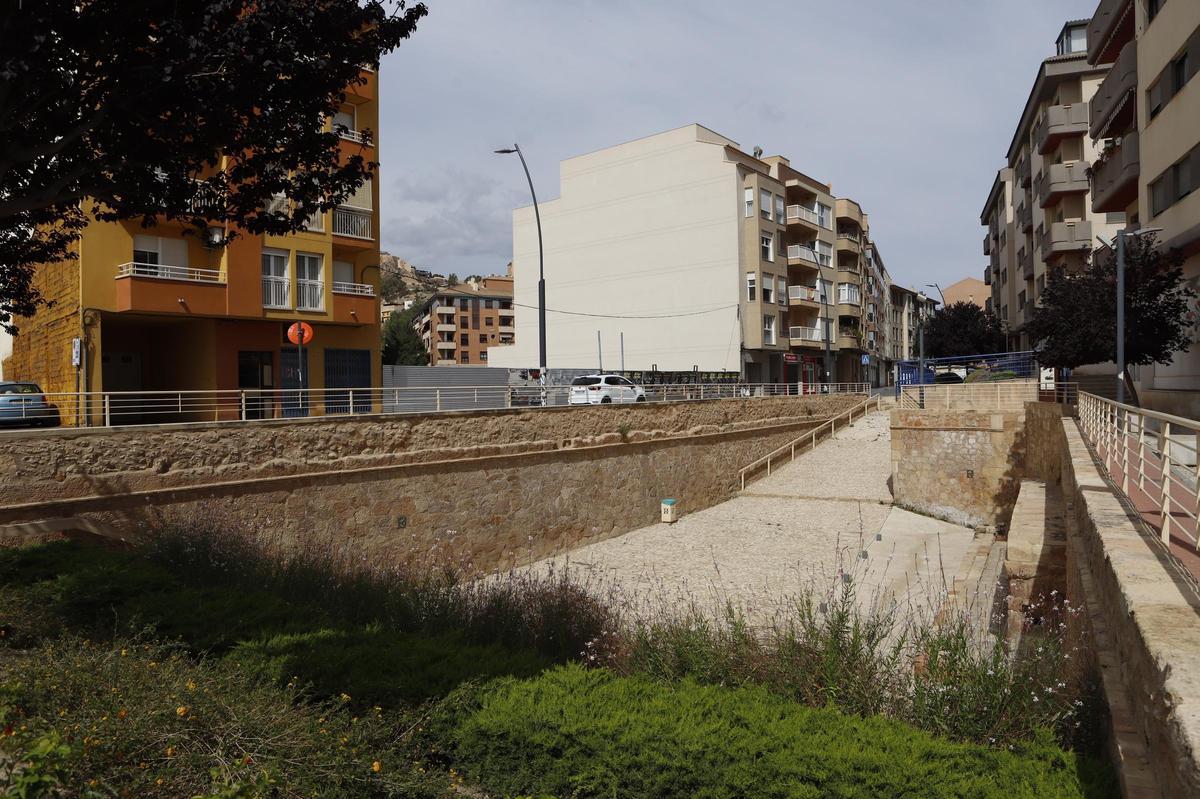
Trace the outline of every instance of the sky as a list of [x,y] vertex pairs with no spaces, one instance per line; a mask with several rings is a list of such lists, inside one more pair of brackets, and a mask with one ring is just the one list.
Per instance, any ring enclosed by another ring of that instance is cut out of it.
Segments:
[[670,0],[427,0],[429,12],[411,39],[381,61],[380,132],[382,244],[385,250],[434,273],[501,274],[511,257],[511,210],[530,201],[517,156],[496,156],[492,150],[520,143],[541,201],[559,196],[558,165],[562,159],[696,122],[738,142],[743,149],[787,156],[794,167],[832,185],[834,196],[856,198],[870,215],[871,231],[895,283],[918,287],[983,275],[981,211],[1042,59],[1054,54],[1055,40],[1065,20],[1091,16],[1097,0],[792,0],[746,3]]

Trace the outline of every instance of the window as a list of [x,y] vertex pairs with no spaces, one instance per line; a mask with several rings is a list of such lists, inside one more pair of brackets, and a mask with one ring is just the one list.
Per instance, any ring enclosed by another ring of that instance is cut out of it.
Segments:
[[332,130],[340,136],[357,141],[356,109],[352,104],[343,104],[334,115],[332,121]]
[[159,256],[159,242],[157,237],[140,235],[134,235],[134,241],[133,260],[135,264],[156,265],[160,263]]
[[760,233],[760,255],[762,260],[770,262],[774,262],[774,235],[767,233]]
[[783,197],[775,194],[774,199],[775,220],[777,224],[785,224],[786,219],[785,214],[785,202]]
[[460,316],[460,322],[459,326],[465,328],[469,327],[469,317],[465,316]]
[[464,310],[469,310],[470,306],[470,302],[469,298],[464,297],[460,297],[458,300],[459,309]]
[[270,308],[290,308],[290,282],[287,275],[288,261],[288,255],[286,251],[269,250],[263,249],[261,258],[263,306]]
[[333,280],[337,283],[355,283],[354,265],[351,262],[337,261],[333,261]]
[[466,364],[470,363],[469,353],[464,351],[460,355],[460,363]]
[[324,284],[322,278],[322,266],[323,256],[319,254],[305,253],[296,253],[297,286],[297,308],[308,310],[323,310]]
[[833,249],[831,244],[820,240],[815,241],[815,249],[818,263],[822,266],[830,266],[832,263],[832,253]]
[[460,336],[460,345],[469,345],[469,334],[463,332]]
[[747,300],[749,302],[756,302],[756,273],[746,273]]
[[838,302],[848,304],[860,304],[861,300],[861,294],[859,286],[849,283],[838,283]]
[[493,300],[489,299],[483,299],[483,307],[486,309],[491,309],[494,307]]
[[1178,93],[1183,86],[1187,83],[1191,76],[1188,66],[1188,52],[1184,53],[1171,62],[1170,69],[1172,86],[1173,90],[1172,94]]
[[486,350],[480,353],[480,361],[485,363],[488,359],[488,354]]
[[777,280],[777,300],[780,305],[786,306],[788,301],[788,294],[786,278],[780,276]]
[[1157,179],[1150,183],[1149,188],[1152,217],[1156,216],[1187,196],[1195,189],[1200,181],[1200,147],[1196,147],[1181,159],[1163,172]]
[[754,210],[753,188],[749,188],[749,187],[744,189],[744,201],[745,205],[744,214],[745,218],[753,217]]
[[487,334],[478,334],[478,342],[481,344],[486,344],[488,340]]
[[485,325],[489,327],[494,326],[495,321],[493,317],[488,317],[486,318],[485,319]]
[[770,304],[772,301],[772,294],[774,287],[774,276],[765,273],[763,274],[762,289],[762,302]]
[[821,203],[817,203],[817,213],[820,226],[827,229],[832,229],[832,211],[831,207]]
[[760,214],[763,219],[771,220],[772,196],[770,192],[765,190],[760,189]]
[[1166,0],[1146,0],[1146,6],[1147,22],[1152,21],[1160,11]]
[[763,315],[763,341],[765,345],[774,345],[776,342],[776,316],[772,314]]
[[1152,120],[1174,96],[1179,93],[1195,74],[1199,65],[1198,59],[1193,57],[1200,48],[1200,29],[1192,34],[1181,53],[1173,59],[1155,80],[1147,91],[1147,108],[1149,116]]

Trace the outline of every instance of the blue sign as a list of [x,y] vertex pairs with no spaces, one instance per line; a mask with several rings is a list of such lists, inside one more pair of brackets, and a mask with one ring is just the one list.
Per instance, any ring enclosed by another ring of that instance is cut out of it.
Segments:
[[869,365],[870,361],[870,356],[867,354],[863,354],[861,357],[861,365]]

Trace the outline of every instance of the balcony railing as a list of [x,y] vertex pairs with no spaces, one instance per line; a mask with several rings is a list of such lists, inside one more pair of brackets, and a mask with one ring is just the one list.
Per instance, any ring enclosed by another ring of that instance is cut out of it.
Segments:
[[320,311],[324,309],[324,282],[320,280],[297,279],[297,310]]
[[118,266],[117,278],[130,277],[141,277],[157,279],[213,283],[224,283],[219,270],[203,269],[171,265],[130,262]]
[[337,135],[341,138],[361,144],[369,144],[364,134],[360,131],[349,129],[337,132]]
[[787,222],[800,221],[805,222],[815,227],[820,227],[820,220],[817,213],[809,209],[799,205],[789,205],[787,208]]
[[805,245],[796,244],[792,244],[787,246],[787,256],[789,260],[800,260],[809,262],[815,265],[819,263],[817,253],[811,248]]
[[1088,51],[1088,62],[1094,64],[1104,63],[1101,58],[1109,47],[1109,43],[1119,23],[1125,23],[1132,26],[1133,16],[1132,0],[1101,0],[1090,20],[1087,33]]
[[373,240],[372,229],[372,223],[373,211],[365,209],[358,209],[344,206],[340,206],[334,209],[333,224],[333,234],[368,240]]
[[1076,161],[1066,163],[1052,164],[1048,166],[1046,171],[1039,174],[1035,191],[1040,208],[1045,208],[1052,204],[1054,199],[1062,194],[1086,193],[1090,188],[1086,161]]
[[375,296],[375,290],[373,285],[348,282],[334,281],[332,285],[332,292],[339,294],[343,294],[372,297]]
[[1033,226],[1032,219],[1032,207],[1023,200],[1022,200],[1017,210],[1017,220],[1019,229],[1025,232],[1031,231]]
[[1026,188],[1030,187],[1032,176],[1031,158],[1027,155],[1022,155],[1016,166],[1016,179],[1021,187]]
[[1140,169],[1139,134],[1135,130],[1121,138],[1114,140],[1093,166],[1091,174],[1092,200],[1092,212],[1121,212],[1137,198]]
[[1086,134],[1090,125],[1090,106],[1088,102],[1080,102],[1067,105],[1058,105],[1047,107],[1036,123],[1033,136],[1035,146],[1038,152],[1044,155],[1050,153],[1059,140],[1066,136]]
[[290,281],[286,277],[263,275],[262,282],[263,308],[286,309],[291,308],[290,297]]
[[1040,230],[1039,243],[1044,258],[1064,253],[1088,251],[1093,245],[1092,226],[1091,221],[1080,220],[1067,222],[1053,222],[1049,228]]
[[1018,264],[1021,271],[1023,280],[1032,280],[1034,277],[1034,264],[1032,254],[1032,250],[1027,250],[1023,247],[1019,250],[1017,258]]
[[793,326],[789,328],[789,339],[793,341],[804,342],[824,342],[824,336],[821,327],[799,326]]
[[1138,81],[1136,40],[1131,40],[1122,49],[1119,56],[1091,100],[1090,135],[1094,141],[1122,133],[1134,117],[1133,96],[1136,92]]
[[819,290],[817,288],[803,285],[790,285],[788,288],[788,296],[790,301],[804,301],[816,303],[821,302]]

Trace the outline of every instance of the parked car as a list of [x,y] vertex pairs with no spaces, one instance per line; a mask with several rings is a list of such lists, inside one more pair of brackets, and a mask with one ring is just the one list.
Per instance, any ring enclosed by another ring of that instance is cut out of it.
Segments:
[[56,406],[47,402],[44,394],[37,384],[29,382],[3,381],[0,385],[0,427],[21,426],[34,426],[51,427],[60,425],[59,411]]
[[644,388],[621,376],[608,374],[593,374],[575,378],[572,382],[569,397],[569,404],[575,405],[646,402],[646,393]]
[[964,382],[964,378],[956,372],[950,371],[938,373],[934,379],[934,384],[961,384]]

